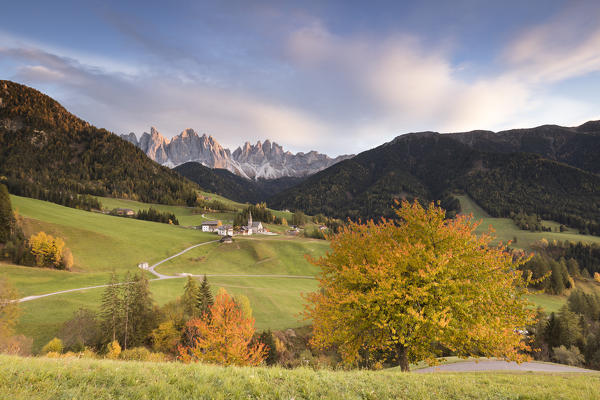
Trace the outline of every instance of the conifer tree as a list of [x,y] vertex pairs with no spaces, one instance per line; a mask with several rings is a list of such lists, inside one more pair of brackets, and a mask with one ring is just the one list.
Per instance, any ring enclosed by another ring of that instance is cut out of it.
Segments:
[[189,275],[186,284],[184,288],[184,293],[182,298],[182,302],[186,316],[189,318],[198,316],[199,304],[200,289],[198,286],[196,279]]
[[7,188],[2,184],[0,184],[0,243],[6,243],[11,237],[14,220],[9,194]]
[[210,312],[210,307],[213,305],[214,301],[206,275],[204,275],[203,280],[199,289],[198,302],[198,307],[199,315],[201,316]]
[[113,272],[102,296],[101,313],[103,325],[104,329],[112,335],[112,343],[116,340],[121,317],[121,294],[119,288],[119,283],[115,272]]
[[142,345],[149,336],[154,327],[156,319],[154,311],[154,304],[151,292],[149,286],[149,282],[147,278],[141,274],[136,274],[131,285],[133,296],[131,323],[131,338],[129,342],[133,346],[137,346]]
[[131,281],[131,276],[129,272],[127,272],[120,288],[121,294],[121,302],[122,324],[121,328],[123,333],[123,349],[126,350],[130,333],[132,330],[132,324],[133,304],[135,300],[135,290]]

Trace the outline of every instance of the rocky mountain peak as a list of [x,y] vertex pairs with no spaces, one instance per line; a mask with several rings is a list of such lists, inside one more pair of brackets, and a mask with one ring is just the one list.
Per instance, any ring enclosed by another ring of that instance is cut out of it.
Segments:
[[253,146],[249,141],[231,153],[229,149],[223,148],[213,136],[204,133],[200,136],[191,128],[186,129],[168,141],[155,127],[151,127],[150,133],[143,133],[138,142],[134,133],[120,136],[141,148],[149,157],[166,166],[173,167],[192,161],[198,162],[208,167],[226,169],[244,178],[253,179],[261,178],[272,179],[288,176],[299,177],[311,175],[333,164],[352,156],[341,156],[334,159],[313,150],[306,154],[301,152],[296,154],[284,150],[282,146],[269,140],[259,141]]

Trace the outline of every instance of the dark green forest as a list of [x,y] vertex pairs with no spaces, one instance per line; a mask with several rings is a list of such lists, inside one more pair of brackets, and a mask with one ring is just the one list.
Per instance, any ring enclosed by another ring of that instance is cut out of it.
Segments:
[[0,109],[0,179],[13,194],[41,199],[83,208],[98,207],[86,202],[85,198],[77,200],[81,194],[127,198],[151,203],[196,205],[195,184],[187,181],[173,171],[155,163],[136,147],[106,130],[97,128],[67,112],[62,106],[49,97],[31,88],[8,81],[0,81],[0,95],[2,102]]
[[600,235],[600,176],[563,163],[545,159],[538,155],[522,153],[490,153],[477,150],[453,139],[452,136],[428,132],[401,136],[393,141],[358,155],[352,159],[341,162],[310,177],[304,182],[272,197],[269,201],[270,206],[277,208],[301,209],[310,215],[320,213],[339,218],[364,219],[384,217],[395,217],[391,208],[395,200],[417,198],[423,203],[439,200],[451,217],[459,210],[460,204],[453,198],[453,193],[467,193],[491,215],[499,217],[509,217],[517,213],[536,214],[544,219],[554,220],[579,229],[585,233]]
[[189,162],[173,168],[174,170],[206,190],[223,196],[232,200],[244,203],[258,203],[266,200],[275,194],[302,182],[305,178],[291,177],[286,177],[275,179],[268,179],[249,180],[234,174],[228,170],[215,168],[213,169],[196,162]]

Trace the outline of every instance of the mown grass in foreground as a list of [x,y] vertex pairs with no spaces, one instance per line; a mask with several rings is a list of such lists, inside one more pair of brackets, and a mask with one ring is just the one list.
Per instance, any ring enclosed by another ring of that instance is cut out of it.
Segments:
[[227,368],[197,364],[124,362],[103,360],[27,358],[0,356],[0,398],[21,399],[165,399],[342,399],[577,399],[597,399],[600,382],[600,374],[487,373],[435,374],[416,374],[380,371],[335,371],[301,369],[287,370],[276,368]]

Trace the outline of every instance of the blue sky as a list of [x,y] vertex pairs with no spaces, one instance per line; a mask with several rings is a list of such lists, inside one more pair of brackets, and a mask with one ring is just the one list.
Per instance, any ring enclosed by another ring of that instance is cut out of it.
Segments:
[[33,86],[57,99],[72,112],[96,125],[118,133],[141,133],[154,126],[168,138],[188,127],[214,136],[223,145],[234,148],[244,142],[271,139],[294,151],[318,150],[333,155],[363,151],[403,133],[425,130],[448,132],[481,129],[498,130],[551,123],[572,126],[600,116],[600,3],[595,1],[416,1],[309,1],[295,2],[227,1],[211,2],[189,1],[38,1],[22,1],[3,4],[0,20],[0,77]]

